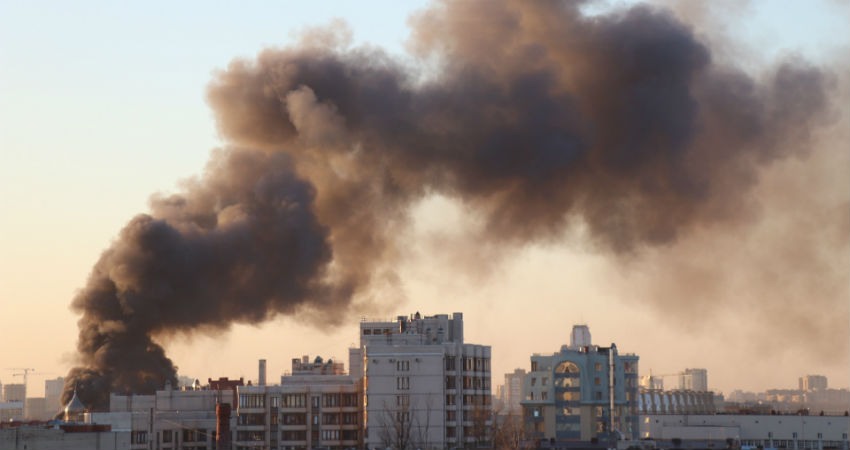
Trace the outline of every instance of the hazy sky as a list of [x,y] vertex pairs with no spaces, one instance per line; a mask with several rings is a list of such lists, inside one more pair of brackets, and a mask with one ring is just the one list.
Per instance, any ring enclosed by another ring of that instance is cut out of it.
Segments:
[[[178,190],[177,181],[201,172],[211,149],[221,144],[204,93],[212,74],[237,57],[251,58],[264,48],[290,46],[305,29],[343,19],[352,31],[355,44],[379,46],[396,55],[404,54],[408,16],[427,2],[246,2],[210,5],[206,2],[81,3],[0,1],[0,320],[0,383],[18,382],[6,368],[29,367],[38,370],[30,379],[31,394],[41,394],[44,379],[64,375],[74,362],[77,317],[67,308],[71,298],[84,284],[92,265],[130,217],[147,210],[150,194]],[[404,293],[376,319],[421,311],[424,315],[464,311],[467,341],[493,345],[493,384],[501,384],[503,373],[527,365],[531,353],[552,353],[567,341],[573,323],[587,323],[597,344],[616,342],[621,351],[640,354],[641,373],[671,374],[687,367],[707,367],[710,387],[720,390],[794,387],[800,374],[825,374],[834,388],[849,385],[847,255],[836,258],[830,240],[818,239],[819,233],[835,233],[846,250],[846,222],[824,224],[807,212],[835,209],[847,216],[848,176],[847,116],[836,112],[839,125],[816,137],[821,147],[805,158],[793,158],[765,169],[753,190],[760,202],[754,219],[727,237],[700,230],[671,246],[648,250],[630,261],[612,261],[572,234],[560,242],[509,250],[501,263],[489,263],[487,248],[476,254],[452,250],[451,243],[475,227],[475,219],[447,198],[431,198],[417,207],[415,225],[399,274]],[[698,3],[689,1],[678,13],[718,50],[715,57],[738,61],[739,66],[756,74],[763,65],[793,53],[846,73],[850,51],[850,7],[841,1],[815,2]],[[358,315],[352,315],[342,327],[317,330],[290,316],[213,335],[178,336],[163,344],[182,374],[202,378],[222,376],[256,378],[256,359],[267,358],[272,380],[289,368],[289,359],[305,354],[347,359],[346,348],[357,340]],[[798,281],[799,266],[822,263],[842,285],[825,291],[839,298],[813,299],[812,280]],[[776,308],[787,308],[788,321],[766,322],[752,299],[790,292],[793,298],[775,302]],[[840,326],[808,342],[788,327],[819,329],[824,317],[838,314]],[[675,282],[658,282],[665,277],[711,279],[712,287],[695,282],[695,292],[684,293]],[[682,295],[707,298],[702,307],[681,313]],[[694,261],[692,251],[710,237],[713,251]],[[646,307],[642,297],[678,298]],[[760,266],[756,280],[737,269]]]

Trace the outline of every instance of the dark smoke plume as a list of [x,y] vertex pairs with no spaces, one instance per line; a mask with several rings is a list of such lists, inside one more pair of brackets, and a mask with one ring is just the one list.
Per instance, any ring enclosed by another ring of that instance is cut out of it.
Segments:
[[485,221],[483,240],[507,247],[555,239],[569,226],[583,226],[601,250],[631,255],[645,246],[667,245],[701,225],[740,221],[761,166],[806,150],[813,129],[829,118],[829,75],[796,59],[782,62],[761,79],[713,62],[711,50],[685,25],[666,12],[641,6],[603,16],[585,17],[573,2],[457,2],[441,2],[414,17],[412,51],[427,70],[410,67],[375,49],[349,48],[331,35],[288,48],[263,51],[255,60],[237,60],[213,79],[207,95],[227,147],[215,152],[202,178],[187,183],[182,194],[153,199],[151,213],[134,218],[96,264],[87,285],[72,302],[80,314],[80,366],[71,371],[65,395],[76,383],[84,403],[103,409],[111,392],[149,393],[175,376],[175,367],[152,338],[182,331],[226,328],[232,323],[256,323],[277,314],[311,314],[346,308],[367,295],[378,278],[390,274],[410,208],[434,192],[458,200]]

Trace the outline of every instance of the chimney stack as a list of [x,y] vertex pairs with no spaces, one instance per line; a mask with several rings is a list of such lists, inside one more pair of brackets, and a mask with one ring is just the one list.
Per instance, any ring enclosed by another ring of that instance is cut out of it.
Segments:
[[216,448],[220,450],[231,450],[231,434],[230,427],[231,405],[227,403],[216,403]]
[[259,370],[258,385],[261,386],[265,386],[266,384],[266,360],[264,359],[260,359],[259,362]]

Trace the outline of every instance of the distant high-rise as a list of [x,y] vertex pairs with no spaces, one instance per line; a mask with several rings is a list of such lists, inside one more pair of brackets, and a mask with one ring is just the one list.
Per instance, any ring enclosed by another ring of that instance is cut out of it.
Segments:
[[591,345],[591,336],[588,325],[582,324],[580,325],[574,325],[571,332],[569,349],[574,350],[578,349],[582,347],[587,347]]
[[26,398],[26,388],[24,384],[6,384],[3,388],[3,395],[4,401],[9,402],[24,402]]
[[679,390],[687,390],[691,391],[704,392],[708,391],[707,374],[707,370],[702,368],[687,368],[679,375]]
[[826,390],[828,386],[827,377],[822,375],[806,375],[799,378],[799,390],[805,392],[821,390]]
[[267,363],[266,359],[260,359],[258,366],[258,386],[266,386],[266,379]]
[[61,398],[64,387],[64,377],[56,377],[58,378],[45,380],[45,411],[49,414],[55,415],[65,406],[61,404]]
[[504,406],[504,412],[507,414],[520,414],[522,409],[520,402],[522,399],[523,380],[526,374],[525,369],[517,368],[511,373],[504,374],[505,382],[500,396]]

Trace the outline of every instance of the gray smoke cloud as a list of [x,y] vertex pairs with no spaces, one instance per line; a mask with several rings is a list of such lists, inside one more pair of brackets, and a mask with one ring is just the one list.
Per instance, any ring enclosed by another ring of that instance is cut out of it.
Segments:
[[213,77],[207,95],[226,147],[215,152],[203,176],[186,183],[181,194],[153,198],[151,212],[133,219],[95,265],[87,285],[73,300],[73,309],[80,313],[80,365],[69,373],[66,397],[76,384],[84,402],[103,409],[111,392],[149,393],[175,376],[176,368],[153,338],[200,329],[226,329],[231,323],[256,323],[278,314],[316,314],[368,301],[370,289],[380,278],[391,277],[411,207],[434,192],[456,200],[483,219],[482,242],[507,247],[555,239],[568,227],[582,225],[598,249],[616,255],[637,255],[643,248],[669,245],[700,227],[745,221],[760,166],[807,152],[813,131],[830,120],[830,73],[796,59],[779,62],[763,77],[755,78],[741,70],[713,62],[711,49],[670,13],[644,6],[587,18],[576,2],[439,2],[413,17],[412,53],[422,65],[415,68],[373,48],[352,48],[331,32],[315,34],[294,47],[265,50],[252,60],[236,60]]

